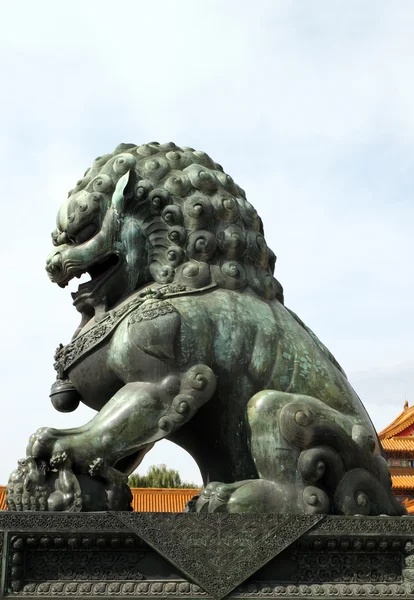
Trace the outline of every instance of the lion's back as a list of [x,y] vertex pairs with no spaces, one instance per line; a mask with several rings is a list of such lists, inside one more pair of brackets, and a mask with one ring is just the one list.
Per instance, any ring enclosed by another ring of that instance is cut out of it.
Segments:
[[339,365],[329,351],[301,321],[277,300],[267,301],[251,293],[217,289],[208,293],[184,296],[170,300],[180,314],[181,325],[179,359],[180,367],[185,368],[195,361],[201,361],[210,365],[218,376],[219,386],[228,395],[249,401],[248,395],[263,389],[271,389],[313,396],[344,413],[360,411],[360,402]]

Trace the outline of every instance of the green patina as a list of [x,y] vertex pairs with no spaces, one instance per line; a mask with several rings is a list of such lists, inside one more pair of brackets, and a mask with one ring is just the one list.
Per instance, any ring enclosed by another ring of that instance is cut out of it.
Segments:
[[[98,412],[85,426],[70,430],[40,429],[31,437],[26,458],[11,477],[8,495],[11,508],[45,507],[49,510],[84,510],[126,507],[125,480],[156,442],[166,437],[186,449],[198,463],[206,486],[191,510],[198,511],[371,514],[399,514],[403,511],[391,494],[388,470],[374,428],[362,404],[335,358],[298,316],[284,306],[283,289],[273,275],[276,257],[267,246],[260,217],[230,176],[206,154],[188,148],[152,143],[139,146],[123,143],[113,153],[96,159],[59,210],[53,241],[55,247],[46,261],[50,279],[62,287],[87,271],[92,281],[81,284],[72,299],[82,318],[71,342],[56,352],[57,380],[52,389],[52,401],[58,410],[72,411],[81,401]],[[24,483],[37,477],[37,495]]]

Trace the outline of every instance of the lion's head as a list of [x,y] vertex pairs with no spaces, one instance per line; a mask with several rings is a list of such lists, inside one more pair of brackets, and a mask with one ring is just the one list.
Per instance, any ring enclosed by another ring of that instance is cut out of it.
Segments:
[[282,288],[273,275],[276,257],[266,244],[260,217],[230,176],[206,154],[187,147],[178,147],[172,143],[161,145],[155,142],[143,145],[121,144],[110,154],[97,158],[68,196],[57,215],[57,227],[52,236],[55,249],[48,257],[46,269],[51,280],[64,288],[72,278],[88,273],[92,280],[80,285],[78,291],[73,294],[74,304],[87,321],[99,306],[106,310],[136,289],[151,281],[163,284],[174,282],[193,288],[203,287],[213,282],[224,288],[239,290],[248,287],[263,298],[283,300]]

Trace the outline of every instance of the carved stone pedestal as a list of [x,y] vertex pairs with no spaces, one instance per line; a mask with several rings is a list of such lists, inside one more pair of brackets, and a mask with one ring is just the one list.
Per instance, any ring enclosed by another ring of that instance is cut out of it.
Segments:
[[12,513],[0,511],[1,598],[128,598],[132,597],[159,598],[222,598],[228,595],[232,598],[259,598],[336,599],[357,597],[382,599],[414,598],[414,518],[305,516],[138,513],[113,512],[109,513]]

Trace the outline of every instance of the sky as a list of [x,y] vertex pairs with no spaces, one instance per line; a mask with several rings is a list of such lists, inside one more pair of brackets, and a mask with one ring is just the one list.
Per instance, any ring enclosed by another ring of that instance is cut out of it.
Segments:
[[[264,221],[267,242],[277,255],[276,275],[285,288],[285,304],[297,312],[340,361],[379,431],[401,412],[405,399],[414,404],[414,349],[413,345],[414,169],[414,3],[410,0],[275,0],[145,1],[141,0],[69,2],[19,0],[2,4],[0,16],[0,66],[3,84],[0,99],[0,167],[2,183],[0,253],[2,272],[0,283],[0,365],[2,395],[0,484],[4,484],[25,450],[29,436],[40,426],[71,427],[85,423],[94,413],[82,406],[70,415],[54,411],[47,396],[54,380],[53,353],[59,342],[68,343],[79,319],[68,292],[50,283],[44,270],[58,207],[95,157],[112,151],[120,142],[140,144],[154,140],[192,146],[209,154],[242,187]],[[162,441],[148,454],[139,470],[144,473],[150,464],[164,463],[179,470],[183,479],[199,484],[202,480],[194,460],[170,442]]]

